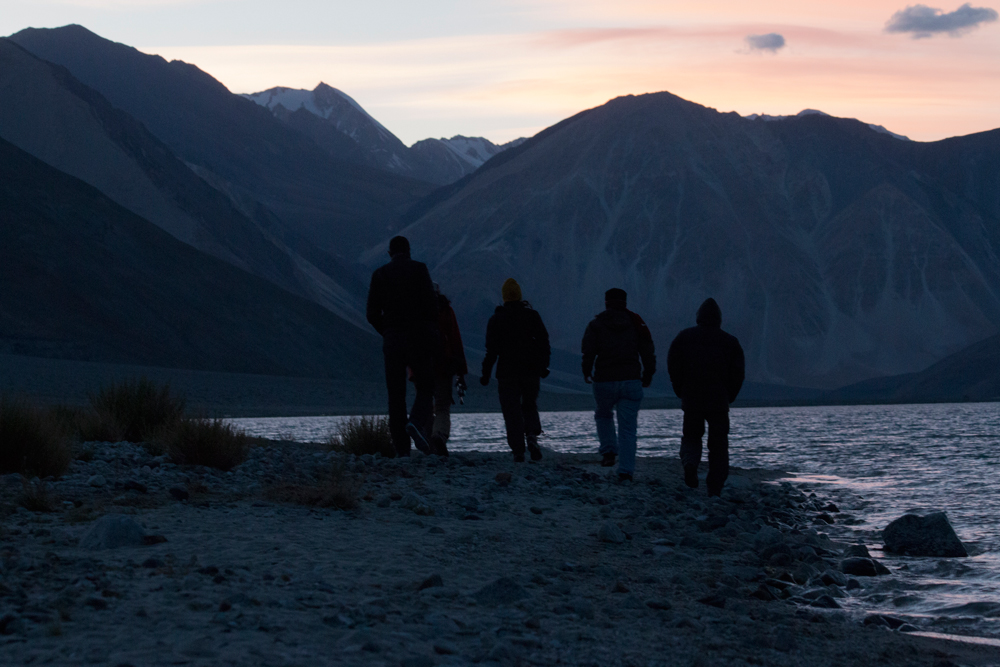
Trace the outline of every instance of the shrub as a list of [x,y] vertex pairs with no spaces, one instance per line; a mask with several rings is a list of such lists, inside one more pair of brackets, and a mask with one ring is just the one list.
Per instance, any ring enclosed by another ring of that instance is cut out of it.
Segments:
[[39,481],[35,483],[30,482],[26,477],[22,477],[22,494],[19,500],[19,505],[32,512],[42,512],[47,513],[56,511],[58,506],[56,500],[53,495],[49,493],[48,489],[44,482]]
[[286,483],[276,485],[265,490],[264,497],[275,502],[283,502],[314,507],[348,510],[354,509],[358,506],[361,483],[359,479],[348,474],[345,467],[341,464],[333,466],[325,477],[314,483],[306,484],[296,484]]
[[157,385],[144,377],[112,384],[89,396],[92,409],[96,419],[93,423],[83,425],[80,436],[85,440],[95,439],[104,440],[118,439],[133,442],[141,442],[151,440],[161,431],[176,425],[182,418],[185,406],[184,398],[172,394],[169,385]]
[[22,401],[0,396],[0,472],[42,477],[62,475],[69,466],[72,458],[70,438],[59,423],[50,418],[46,413]]
[[353,417],[341,423],[338,427],[336,434],[330,436],[327,440],[328,447],[335,451],[352,454],[358,456],[368,454],[376,454],[389,458],[395,457],[396,453],[392,441],[388,425],[388,421],[385,417],[363,416],[359,418]]
[[246,460],[250,446],[249,440],[245,433],[229,423],[216,419],[184,419],[177,422],[170,428],[161,432],[154,441],[154,445],[162,449],[175,463],[189,465],[200,465],[219,469],[225,471],[232,469]]

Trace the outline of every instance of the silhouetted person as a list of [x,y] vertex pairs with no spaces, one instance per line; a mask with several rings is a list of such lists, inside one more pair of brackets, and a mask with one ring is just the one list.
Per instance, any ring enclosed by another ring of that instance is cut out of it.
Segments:
[[511,277],[502,286],[503,306],[497,307],[487,326],[486,341],[486,355],[482,364],[481,385],[487,386],[495,362],[499,397],[506,428],[507,441],[516,462],[524,462],[526,447],[533,461],[543,458],[536,439],[542,433],[537,405],[541,378],[549,376],[550,348],[548,334],[540,316],[522,297],[520,285]]
[[671,344],[668,354],[668,372],[675,392],[681,400],[684,414],[680,456],[684,471],[684,482],[693,489],[698,487],[698,468],[702,453],[702,437],[708,422],[708,450],[709,470],[705,481],[709,496],[719,496],[728,476],[729,462],[728,444],[729,422],[729,405],[736,399],[743,383],[745,374],[744,353],[737,339],[721,329],[721,310],[713,298],[709,298],[698,308],[696,320],[697,326],[681,331]]
[[465,376],[468,371],[466,358],[460,332],[454,311],[451,307],[449,299],[438,290],[439,328],[441,339],[441,347],[436,363],[434,398],[434,419],[430,442],[431,452],[443,456],[448,456],[447,441],[449,440],[451,427],[450,410],[454,402],[452,395],[453,378],[458,377],[456,384],[462,396],[466,388]]
[[[595,418],[602,457],[602,466],[611,467],[619,455],[619,480],[631,480],[634,473],[637,438],[637,418],[644,388],[650,385],[656,366],[654,344],[648,327],[639,315],[626,309],[627,294],[623,289],[613,288],[604,293],[606,310],[596,316],[587,326],[582,341],[582,369],[586,383],[592,383],[596,405]],[[614,416],[617,411],[617,435]]]
[[[439,343],[438,328],[438,301],[426,265],[411,259],[408,239],[397,235],[389,243],[390,262],[376,270],[372,275],[367,304],[367,320],[382,335],[388,403],[389,425],[393,443],[398,455],[410,456],[410,436],[419,450],[430,454],[428,438],[432,417],[434,382],[434,358]],[[411,412],[407,418],[406,398],[407,366],[412,371],[416,394]]]

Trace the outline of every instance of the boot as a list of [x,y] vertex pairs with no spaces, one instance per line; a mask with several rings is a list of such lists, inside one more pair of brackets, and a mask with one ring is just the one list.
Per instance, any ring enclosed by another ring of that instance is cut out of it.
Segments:
[[698,473],[698,466],[695,465],[691,466],[684,466],[684,483],[691,488],[698,488],[699,484]]
[[538,461],[542,459],[542,452],[537,443],[538,438],[537,435],[530,435],[526,435],[526,445],[532,461]]

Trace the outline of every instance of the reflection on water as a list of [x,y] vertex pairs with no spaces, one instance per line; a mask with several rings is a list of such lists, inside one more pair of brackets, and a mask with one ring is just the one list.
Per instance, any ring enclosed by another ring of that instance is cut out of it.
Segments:
[[[996,483],[1000,465],[1000,403],[930,405],[745,408],[731,411],[731,459],[734,466],[774,468],[788,471],[795,482],[833,498],[840,508],[862,522],[854,528],[871,548],[880,546],[879,529],[907,511],[945,510],[961,539],[970,549],[973,557],[957,560],[884,557],[889,567],[904,567],[902,577],[868,581],[859,602],[887,613],[911,617],[948,632],[971,632],[1000,636],[1000,541],[997,518],[1000,513],[1000,491]],[[592,412],[558,412],[542,414],[542,446],[562,452],[597,452]],[[251,434],[276,439],[323,441],[344,417],[233,419]],[[453,436],[448,446],[454,450],[507,451],[500,414],[464,414],[453,416]],[[639,413],[639,456],[677,456],[682,416],[680,410],[652,410]]]

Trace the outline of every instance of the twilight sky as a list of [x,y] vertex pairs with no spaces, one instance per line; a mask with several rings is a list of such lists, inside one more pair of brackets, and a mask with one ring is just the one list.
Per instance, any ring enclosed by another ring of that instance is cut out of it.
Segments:
[[809,107],[882,125],[914,139],[929,140],[1000,128],[1000,0],[957,4],[907,4],[905,0],[697,0],[353,0],[0,0],[0,34],[11,34],[26,27],[54,27],[76,22],[107,38],[199,66],[236,92],[255,92],[279,85],[311,89],[321,80],[348,93],[407,144],[431,136],[473,135],[499,142],[532,134],[570,115],[621,95],[665,90],[724,112],[790,114]]

